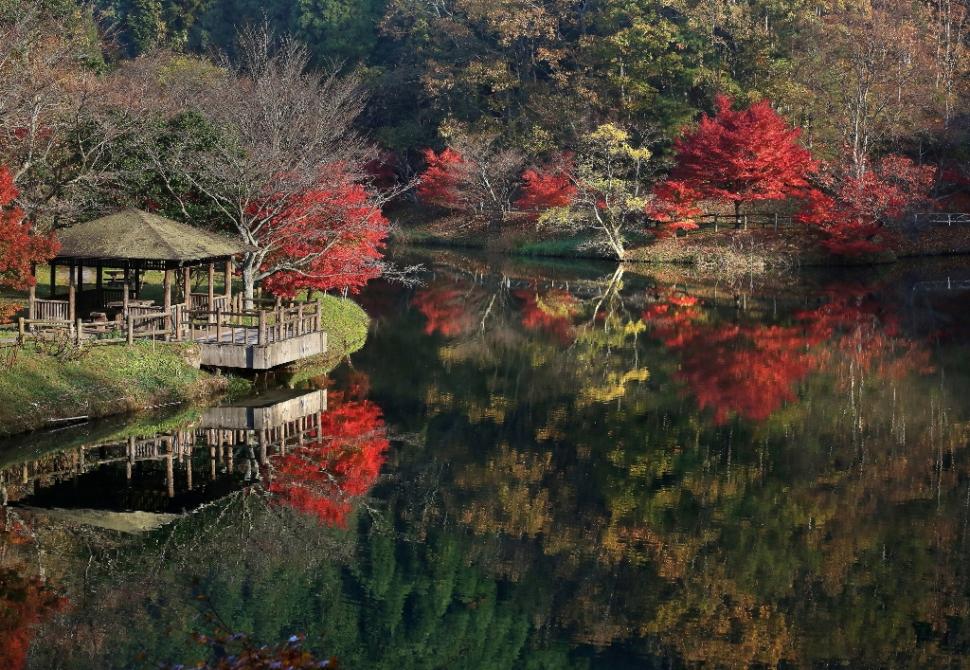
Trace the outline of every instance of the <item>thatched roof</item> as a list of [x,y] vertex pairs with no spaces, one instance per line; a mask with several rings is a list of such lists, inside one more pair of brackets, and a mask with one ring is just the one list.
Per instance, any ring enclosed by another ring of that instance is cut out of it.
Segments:
[[58,231],[58,238],[62,247],[56,259],[121,260],[163,261],[182,264],[232,256],[247,250],[243,244],[226,237],[137,209],[128,209]]

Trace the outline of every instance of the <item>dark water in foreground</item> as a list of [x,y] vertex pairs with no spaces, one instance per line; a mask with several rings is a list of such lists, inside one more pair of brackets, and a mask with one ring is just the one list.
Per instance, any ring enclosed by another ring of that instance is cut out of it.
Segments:
[[344,668],[673,668],[703,664],[720,667],[970,667],[970,285],[970,263],[960,260],[894,266],[877,272],[813,275],[790,281],[702,282],[668,274],[614,274],[614,267],[483,261],[442,252],[421,288],[375,285],[362,298],[375,323],[367,346],[330,379],[308,377],[294,390],[277,390],[216,411],[189,410],[36,436],[0,450],[7,509],[0,544],[0,667],[61,668],[157,667],[159,661],[195,662],[205,650],[191,636],[224,627],[271,645],[305,632],[309,648],[339,657]]

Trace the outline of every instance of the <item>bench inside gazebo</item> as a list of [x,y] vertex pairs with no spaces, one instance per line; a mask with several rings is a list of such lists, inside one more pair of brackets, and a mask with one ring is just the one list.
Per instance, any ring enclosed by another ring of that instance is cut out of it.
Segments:
[[[140,210],[129,209],[59,231],[60,251],[50,263],[49,297],[39,299],[36,286],[30,288],[28,318],[20,320],[20,339],[65,333],[77,343],[125,341],[131,344],[135,338],[158,338],[195,341],[200,345],[203,364],[221,367],[266,369],[326,351],[326,335],[322,329],[320,302],[257,299],[245,302],[232,292],[233,257],[247,250],[242,244],[219,235]],[[161,298],[146,295],[145,272],[162,272]],[[205,280],[205,292],[192,292],[193,278]],[[217,293],[216,272],[223,274],[221,289]],[[59,283],[58,274],[67,275]]]

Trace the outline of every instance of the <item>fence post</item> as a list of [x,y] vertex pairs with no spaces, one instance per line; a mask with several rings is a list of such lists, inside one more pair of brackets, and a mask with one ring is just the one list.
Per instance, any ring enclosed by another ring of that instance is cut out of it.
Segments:
[[82,337],[82,319],[78,318],[76,321],[76,328],[75,333],[76,341],[76,345],[79,346],[81,345]]
[[215,310],[216,332],[216,342],[221,342],[222,326],[222,309],[218,306]]
[[25,340],[25,319],[22,317],[18,317],[18,344],[24,344]]
[[134,341],[134,327],[133,320],[130,315],[126,317],[127,325],[127,332],[126,341],[128,345],[132,345]]
[[322,298],[318,298],[316,302],[316,326],[315,331],[318,332],[322,331]]
[[266,312],[262,310],[259,311],[258,332],[258,344],[262,345],[266,343]]
[[714,218],[714,232],[716,233],[718,232],[718,228],[719,216],[716,212],[713,216]]
[[775,232],[777,232],[779,228],[779,216],[777,212],[774,215],[774,228]]

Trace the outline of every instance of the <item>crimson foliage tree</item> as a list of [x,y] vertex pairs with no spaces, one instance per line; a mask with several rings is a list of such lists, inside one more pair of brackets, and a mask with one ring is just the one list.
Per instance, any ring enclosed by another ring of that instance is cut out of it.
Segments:
[[574,169],[572,156],[564,155],[555,163],[541,169],[529,168],[522,175],[522,183],[520,195],[514,203],[518,208],[532,214],[537,214],[547,209],[569,206],[575,199],[578,189],[574,182]]
[[913,206],[928,203],[930,190],[935,182],[936,170],[933,166],[919,166],[910,159],[896,155],[885,157],[871,169],[857,177],[847,169],[840,175],[824,175],[818,187],[810,189],[805,198],[805,206],[797,217],[799,221],[816,229],[822,237],[821,245],[834,255],[849,256],[883,251],[890,247],[893,236],[884,229],[883,223],[900,217]]
[[59,246],[53,235],[39,235],[34,232],[30,223],[26,221],[24,211],[14,204],[18,192],[10,172],[6,167],[0,167],[0,286],[21,289],[28,287],[35,282],[31,268],[32,264],[45,262],[56,254]]
[[469,173],[472,167],[458,152],[449,147],[438,153],[431,149],[425,149],[424,156],[426,167],[420,178],[417,193],[422,202],[446,209],[463,209],[465,205],[462,188],[469,178]]
[[695,129],[687,133],[674,143],[678,161],[671,177],[702,198],[727,201],[734,205],[736,218],[740,216],[742,206],[750,202],[783,199],[797,193],[808,186],[807,177],[816,167],[810,152],[798,144],[799,130],[790,128],[784,119],[773,110],[768,101],[761,101],[744,110],[733,111],[731,98],[721,95],[716,98],[717,114],[712,117],[704,115]]
[[389,224],[373,196],[363,184],[354,181],[339,165],[328,169],[314,188],[288,197],[288,202],[281,208],[273,196],[259,206],[269,206],[276,212],[257,232],[262,259],[256,279],[262,279],[264,288],[279,296],[289,297],[302,290],[346,289],[355,292],[382,272],[383,247]]

